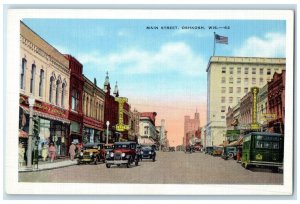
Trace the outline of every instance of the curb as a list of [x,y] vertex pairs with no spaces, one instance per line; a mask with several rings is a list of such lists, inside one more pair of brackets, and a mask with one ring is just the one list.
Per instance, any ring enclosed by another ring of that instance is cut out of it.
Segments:
[[61,168],[66,167],[77,165],[77,163],[70,163],[72,164],[68,164],[54,167],[48,167],[44,168],[34,169],[26,170],[28,169],[18,170],[19,173],[33,172],[37,172],[40,171],[49,170]]

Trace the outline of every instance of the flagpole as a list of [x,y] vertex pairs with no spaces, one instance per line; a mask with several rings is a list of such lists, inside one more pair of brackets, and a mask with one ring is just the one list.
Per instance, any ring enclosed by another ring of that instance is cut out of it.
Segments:
[[214,34],[214,40],[213,53],[213,57],[215,54],[215,43],[216,45],[215,41],[216,37],[215,35],[215,31]]

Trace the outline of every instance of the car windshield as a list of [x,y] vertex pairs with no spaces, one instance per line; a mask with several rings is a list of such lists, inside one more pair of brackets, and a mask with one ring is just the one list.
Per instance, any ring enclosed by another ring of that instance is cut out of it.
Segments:
[[146,146],[141,148],[144,150],[152,150],[152,147]]
[[123,148],[128,149],[131,147],[127,144],[116,144],[114,147],[114,149],[118,149]]

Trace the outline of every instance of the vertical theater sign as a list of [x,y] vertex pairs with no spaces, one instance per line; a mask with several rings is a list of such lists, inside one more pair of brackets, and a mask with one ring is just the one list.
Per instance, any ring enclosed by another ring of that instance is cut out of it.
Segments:
[[252,86],[251,91],[253,98],[253,102],[252,106],[253,104],[252,111],[252,118],[251,129],[254,130],[258,130],[260,127],[257,121],[257,97],[259,90],[259,88],[257,87],[253,87]]
[[129,125],[124,124],[124,105],[127,101],[128,103],[128,99],[124,97],[117,97],[116,96],[115,101],[118,102],[118,124],[116,124],[116,129],[118,132],[122,132],[130,130],[129,129]]

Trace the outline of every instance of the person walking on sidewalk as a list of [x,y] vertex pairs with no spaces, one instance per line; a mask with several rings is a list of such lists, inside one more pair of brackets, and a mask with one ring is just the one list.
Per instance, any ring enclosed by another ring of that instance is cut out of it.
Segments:
[[71,145],[70,144],[69,152],[71,161],[73,161],[74,160],[76,147],[73,141]]
[[22,166],[24,162],[24,158],[25,148],[24,148],[22,143],[20,143],[19,146],[19,167],[23,167]]
[[48,154],[48,149],[46,145],[44,144],[46,143],[42,143],[42,148],[41,153],[43,161],[46,161]]
[[56,152],[55,147],[53,143],[51,143],[50,142],[49,151],[51,162],[53,162],[55,157],[55,150]]

